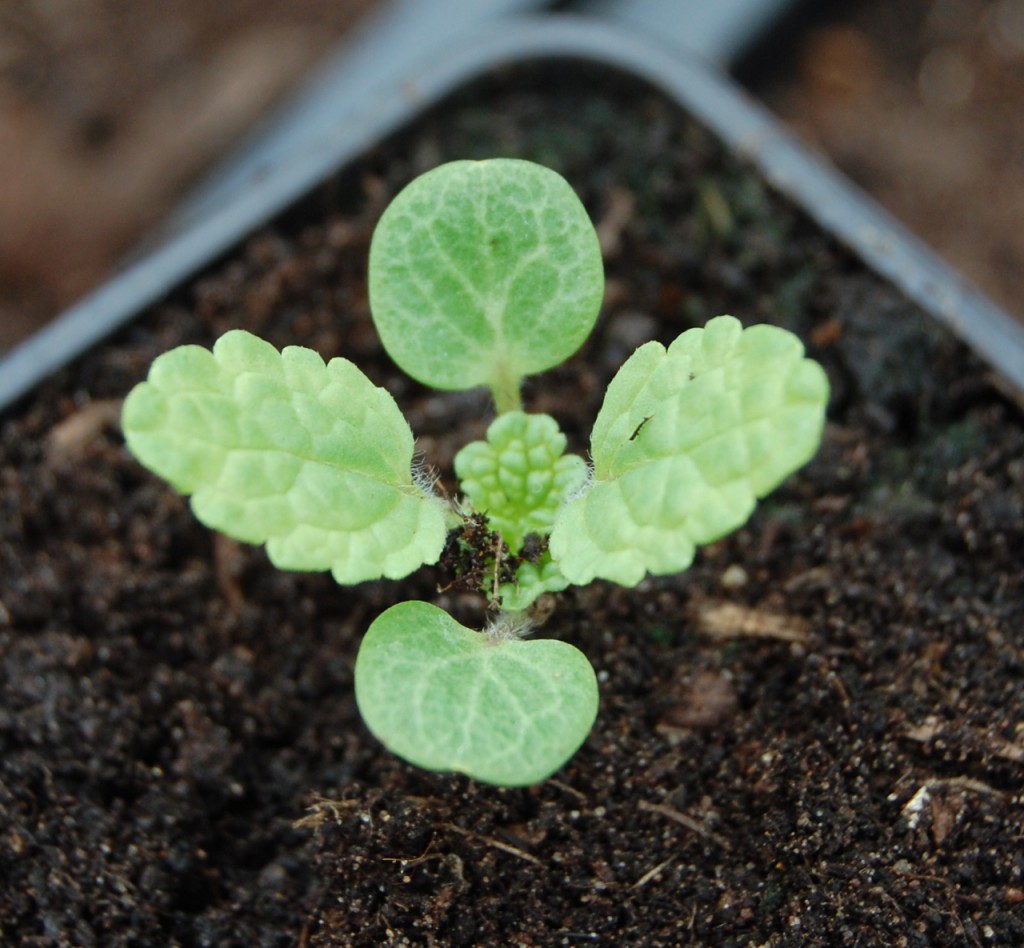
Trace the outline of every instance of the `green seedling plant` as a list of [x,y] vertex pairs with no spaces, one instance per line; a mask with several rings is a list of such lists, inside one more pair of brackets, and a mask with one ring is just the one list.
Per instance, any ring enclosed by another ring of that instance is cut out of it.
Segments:
[[633,587],[647,574],[672,574],[688,568],[697,548],[740,528],[761,498],[814,455],[820,442],[828,393],[825,373],[788,331],[720,316],[665,345],[649,341],[628,358],[609,385],[592,431],[589,462],[566,451],[566,439],[554,417],[522,410],[522,380],[568,360],[590,335],[603,299],[603,267],[597,236],[584,208],[566,181],[549,169],[522,160],[446,163],[411,182],[386,210],[374,234],[368,263],[372,316],[387,353],[414,380],[444,391],[489,386],[497,413],[483,440],[467,444],[454,459],[462,493],[448,500],[414,462],[414,435],[392,396],[344,358],[324,359],[303,346],[276,347],[242,330],[229,331],[211,349],[187,345],[161,355],[124,403],[123,426],[128,447],[141,462],[187,496],[199,521],[241,541],[265,545],[271,563],[284,570],[329,571],[340,584],[404,577],[421,565],[437,563],[453,533],[467,553],[468,573],[490,601],[494,616],[483,631],[470,630],[432,603],[398,602],[373,621],[360,646],[354,673],[357,704],[370,731],[398,756],[429,770],[461,772],[490,784],[517,786],[543,781],[579,749],[596,719],[599,688],[587,657],[565,641],[527,638],[537,597],[600,578]]

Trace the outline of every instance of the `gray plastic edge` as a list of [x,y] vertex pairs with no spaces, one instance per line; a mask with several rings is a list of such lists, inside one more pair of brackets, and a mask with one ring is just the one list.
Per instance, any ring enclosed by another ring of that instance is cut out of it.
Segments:
[[[553,5],[551,0],[392,0],[374,11],[319,64],[290,100],[257,128],[181,202],[150,242],[154,244],[210,214],[218,204],[230,201],[234,193],[259,181],[266,170],[323,138],[324,130],[345,122],[353,110],[358,112],[364,99],[392,80],[397,66],[453,46],[460,35],[486,21],[497,22],[511,15],[539,11]],[[792,6],[797,0],[621,0],[578,0],[567,7],[571,12],[622,25],[627,30],[727,67]]]
[[259,188],[248,192],[128,268],[13,351],[0,364],[0,410],[138,314],[371,145],[459,87],[502,65],[533,60],[577,59],[605,65],[644,80],[663,91],[761,171],[769,181],[914,301],[945,323],[1019,389],[1024,390],[1024,329],[953,271],[939,257],[779,125],[772,115],[742,92],[733,81],[697,59],[623,32],[622,28],[572,15],[511,18],[465,33],[447,53],[410,66],[398,82],[367,101],[363,115],[307,151],[268,171]]
[[[414,62],[458,43],[463,34],[484,24],[550,7],[552,0],[417,0],[391,0],[375,8],[317,66],[285,104],[259,126],[177,206],[158,239],[209,215],[218,204],[231,200],[238,191],[257,181],[273,166],[288,159],[289,155],[317,143],[324,135],[323,129],[362,112],[362,102],[392,81],[398,64]],[[739,0],[759,3],[765,0]]]

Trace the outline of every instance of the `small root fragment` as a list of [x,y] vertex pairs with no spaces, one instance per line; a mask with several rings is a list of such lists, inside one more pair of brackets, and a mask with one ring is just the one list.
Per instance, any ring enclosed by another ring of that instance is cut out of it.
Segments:
[[676,859],[676,855],[672,855],[645,873],[633,884],[631,888],[636,889],[642,888],[649,882],[656,877]]
[[533,864],[540,866],[544,865],[540,859],[516,847],[495,838],[476,833],[452,823],[444,823],[442,826],[468,838],[474,839]]
[[76,457],[107,428],[115,428],[119,425],[122,401],[118,399],[97,399],[86,403],[79,409],[55,425],[49,433],[46,446],[46,462],[51,466],[62,463]]
[[316,830],[329,821],[340,822],[346,812],[360,805],[362,801],[333,799],[317,794],[312,803],[308,806],[306,815],[293,821],[292,826],[297,829],[311,829]]
[[809,626],[805,619],[790,614],[771,612],[761,609],[748,607],[724,600],[712,599],[699,599],[691,609],[692,619],[698,631],[717,640],[726,640],[738,638],[767,638],[794,643],[805,643],[809,637]]
[[725,837],[708,829],[702,822],[666,804],[657,803],[641,800],[637,804],[639,809],[664,816],[705,838],[712,840],[724,849],[729,850],[733,847],[731,842]]

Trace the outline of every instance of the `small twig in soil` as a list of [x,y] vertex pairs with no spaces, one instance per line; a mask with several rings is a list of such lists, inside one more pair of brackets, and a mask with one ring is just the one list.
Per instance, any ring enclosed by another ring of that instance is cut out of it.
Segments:
[[618,256],[621,250],[623,233],[633,220],[635,216],[636,199],[632,192],[622,187],[612,187],[607,194],[608,202],[606,211],[596,225],[597,234],[603,257],[608,260]]
[[660,814],[674,821],[698,834],[715,842],[726,850],[732,850],[731,842],[726,838],[710,830],[699,821],[666,804],[653,803],[642,800],[638,804],[638,808],[645,811]]
[[676,855],[674,854],[648,871],[639,879],[633,884],[631,888],[638,889],[644,886],[658,875],[676,859]]
[[[980,741],[987,744],[990,751],[995,755],[1011,762],[1019,763],[1024,762],[1024,745],[1010,741],[1000,737],[989,736],[979,729],[973,729]],[[931,715],[920,724],[909,726],[902,732],[902,736],[917,743],[927,744],[939,737],[944,737],[945,728],[942,721]]]
[[452,823],[445,823],[441,825],[462,835],[474,839],[539,866],[543,866],[543,862],[536,857],[518,848],[492,837],[476,833]]
[[1006,796],[1003,792],[979,780],[964,776],[948,778],[933,777],[925,779],[910,799],[901,809],[900,816],[911,830],[916,829],[920,823],[925,806],[931,802],[931,796],[934,791],[941,788],[947,788],[999,797]]
[[357,800],[339,800],[317,795],[311,805],[307,807],[307,815],[293,821],[292,826],[297,829],[319,829],[329,818],[340,824],[343,812],[360,805],[361,801]]
[[78,410],[55,425],[50,432],[46,446],[46,463],[52,465],[65,462],[76,457],[107,428],[115,428],[119,426],[122,401],[118,399],[98,399],[87,403]]
[[964,925],[962,920],[958,914],[953,911],[952,915],[959,929],[961,934],[965,939],[969,937],[971,941],[977,948],[981,948],[982,943],[974,933],[973,930],[969,933]]
[[213,555],[214,573],[217,586],[231,613],[238,613],[245,605],[245,596],[239,580],[243,570],[245,560],[239,541],[215,532],[213,539]]
[[993,738],[992,743],[993,753],[1000,757],[1011,761],[1020,763],[1024,762],[1024,745],[1012,742],[999,738]]
[[929,781],[931,786],[941,786],[1000,797],[1006,796],[1004,792],[974,778],[962,776],[947,778],[935,778]]
[[726,601],[710,599],[702,599],[695,602],[692,612],[693,621],[700,632],[720,640],[747,637],[769,638],[792,643],[801,643],[807,640],[809,631],[806,621],[796,616],[770,612]]
[[588,799],[585,794],[560,780],[554,778],[550,778],[547,783],[556,787],[566,793],[574,797],[583,803],[587,803]]
[[403,867],[417,864],[428,859],[437,858],[443,858],[441,854],[432,853],[431,851],[434,844],[434,837],[431,837],[426,847],[421,855],[416,857],[394,857],[384,856],[380,857],[382,862],[393,862],[402,864]]

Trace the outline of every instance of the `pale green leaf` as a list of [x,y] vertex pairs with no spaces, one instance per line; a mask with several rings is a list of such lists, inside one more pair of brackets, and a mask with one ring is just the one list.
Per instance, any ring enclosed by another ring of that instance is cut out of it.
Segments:
[[517,570],[515,583],[503,583],[500,587],[501,604],[503,609],[517,611],[526,610],[541,594],[549,592],[558,592],[565,589],[570,583],[553,560],[549,552],[544,552],[537,562],[523,562]]
[[270,560],[281,569],[330,571],[341,584],[382,577],[398,578],[439,557],[446,533],[442,504],[414,485],[411,473],[413,437],[393,398],[344,358],[325,363],[313,350],[292,346],[278,352],[271,344],[239,329],[222,336],[211,352],[199,346],[182,346],[155,359],[147,381],[136,386],[126,399],[122,419],[127,446],[138,459],[184,494],[190,494],[193,511],[204,524],[243,541],[266,545]]
[[551,538],[551,553],[570,582],[582,584],[599,577],[634,586],[647,573],[664,574],[680,571],[690,565],[696,545],[708,543],[743,525],[761,498],[816,454],[823,428],[829,386],[822,367],[806,357],[796,336],[775,326],[759,325],[743,330],[738,321],[725,315],[680,335],[667,350],[657,342],[638,348],[613,379],[592,433],[593,483],[558,514]]
[[597,680],[588,659],[570,644],[554,640],[528,640],[477,633],[461,625],[442,610],[425,602],[405,602],[388,609],[372,624],[361,645],[355,668],[355,688],[358,707],[370,731],[391,751],[411,763],[429,770],[461,772],[481,781],[504,786],[523,786],[542,781],[560,768],[583,743],[596,717],[598,702]]
[[580,487],[586,477],[586,465],[581,457],[564,454],[566,439],[551,416],[513,411],[500,415],[489,426],[485,440],[469,443],[455,456],[454,467],[462,488],[474,509],[487,515],[491,529],[497,530],[513,552],[518,552],[527,534],[546,536],[550,533],[555,514],[567,495]]
[[591,331],[603,297],[603,265],[596,235],[585,210],[568,183],[554,171],[523,160],[495,159],[484,161],[458,161],[443,165],[414,180],[388,206],[373,236],[369,265],[369,292],[373,318],[386,350],[400,367],[417,380],[440,389],[465,389],[486,384],[496,391],[517,387],[520,378],[557,365],[575,352]]

